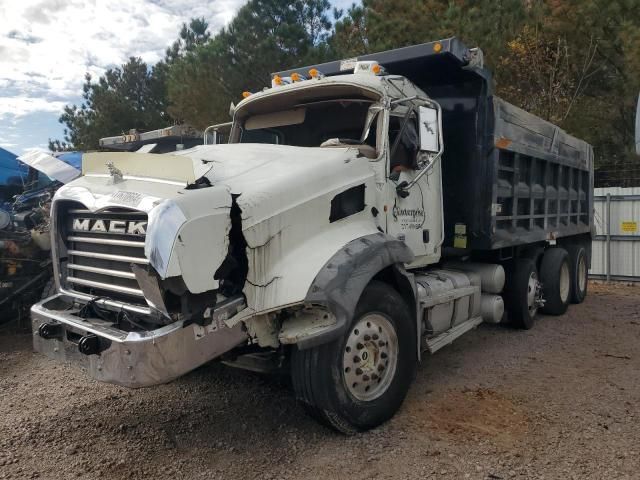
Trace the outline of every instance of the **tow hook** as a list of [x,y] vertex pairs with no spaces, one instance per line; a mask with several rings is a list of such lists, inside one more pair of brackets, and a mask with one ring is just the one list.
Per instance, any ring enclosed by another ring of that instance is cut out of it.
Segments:
[[86,355],[90,355],[99,354],[105,348],[101,348],[101,343],[99,337],[94,334],[88,334],[82,337],[81,337],[78,343],[78,348],[80,352]]
[[38,328],[38,333],[42,338],[46,339],[61,338],[63,335],[63,330],[62,325],[58,324],[50,323],[42,323]]

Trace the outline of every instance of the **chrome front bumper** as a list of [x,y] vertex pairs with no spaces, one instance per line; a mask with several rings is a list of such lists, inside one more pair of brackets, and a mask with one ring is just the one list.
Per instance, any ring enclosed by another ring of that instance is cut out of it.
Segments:
[[[77,365],[96,380],[134,388],[166,383],[190,371],[247,341],[248,337],[240,322],[232,328],[227,327],[222,316],[213,320],[211,324],[205,327],[193,324],[185,326],[182,320],[148,332],[127,332],[114,328],[104,321],[96,318],[83,319],[75,314],[79,311],[69,308],[73,299],[63,294],[58,294],[32,306],[31,314],[34,349],[53,359]],[[98,353],[86,354],[78,347],[84,338],[90,338]],[[47,332],[46,339],[42,332]]]

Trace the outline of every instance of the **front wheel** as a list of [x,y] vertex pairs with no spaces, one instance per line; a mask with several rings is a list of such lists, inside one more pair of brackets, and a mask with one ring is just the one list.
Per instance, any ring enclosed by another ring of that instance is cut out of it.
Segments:
[[358,303],[354,317],[344,336],[328,344],[304,350],[294,350],[291,361],[293,385],[297,395],[314,417],[326,425],[345,434],[351,434],[376,427],[392,417],[402,404],[415,373],[417,355],[416,350],[417,344],[413,316],[401,296],[391,286],[374,280],[367,286]]

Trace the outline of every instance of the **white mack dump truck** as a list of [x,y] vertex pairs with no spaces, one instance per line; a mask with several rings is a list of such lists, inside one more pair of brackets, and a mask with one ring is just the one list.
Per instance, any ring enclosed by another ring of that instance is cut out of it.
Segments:
[[250,369],[289,368],[295,393],[317,419],[344,433],[370,429],[390,418],[400,406],[421,360],[483,322],[504,322],[531,329],[538,311],[559,315],[585,298],[591,245],[593,156],[590,145],[494,96],[481,53],[454,38],[275,74],[270,88],[246,96],[234,109],[229,144],[199,146],[169,154],[101,153],[84,155],[83,176],[58,190],[52,208],[53,259],[58,293],[31,308],[35,349],[55,359],[73,362],[97,380],[138,388],[168,382],[215,358]]

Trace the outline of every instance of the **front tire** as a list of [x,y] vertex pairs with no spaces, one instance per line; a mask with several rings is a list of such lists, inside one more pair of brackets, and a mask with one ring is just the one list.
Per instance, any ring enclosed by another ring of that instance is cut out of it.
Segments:
[[415,374],[417,355],[417,345],[413,315],[401,296],[390,285],[373,280],[365,289],[359,301],[351,324],[342,337],[328,344],[304,350],[294,349],[291,360],[292,380],[296,395],[303,403],[311,414],[322,423],[342,433],[351,434],[371,429],[387,421],[400,408]]

